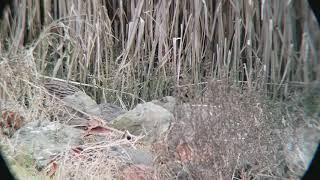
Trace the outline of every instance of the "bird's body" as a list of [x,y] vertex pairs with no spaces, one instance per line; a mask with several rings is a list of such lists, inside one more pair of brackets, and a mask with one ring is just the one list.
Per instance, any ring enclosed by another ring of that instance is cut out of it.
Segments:
[[45,81],[44,86],[49,93],[56,96],[57,97],[61,99],[65,98],[67,96],[75,94],[77,92],[81,91],[80,89],[72,85],[65,82],[61,82],[56,80],[52,80],[50,81],[46,82]]

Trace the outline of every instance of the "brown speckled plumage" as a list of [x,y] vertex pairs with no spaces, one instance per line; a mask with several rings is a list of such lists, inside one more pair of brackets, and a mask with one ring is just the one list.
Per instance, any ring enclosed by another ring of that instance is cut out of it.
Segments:
[[65,82],[55,81],[57,80],[52,80],[44,83],[44,87],[48,90],[49,93],[56,96],[57,97],[62,99],[63,98],[67,96],[72,95],[77,92],[82,90],[72,85]]

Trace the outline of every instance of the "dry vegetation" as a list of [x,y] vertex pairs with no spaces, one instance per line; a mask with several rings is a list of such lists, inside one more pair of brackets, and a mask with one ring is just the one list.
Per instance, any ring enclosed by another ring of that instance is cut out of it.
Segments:
[[[196,179],[231,179],[269,178],[280,178],[288,177],[288,173],[284,161],[284,157],[281,151],[281,141],[279,135],[272,130],[277,129],[283,129],[283,125],[279,120],[280,114],[275,112],[267,106],[267,102],[261,99],[258,94],[244,92],[240,94],[238,88],[229,86],[224,83],[210,83],[205,95],[200,102],[196,101],[176,107],[176,121],[174,122],[165,142],[168,142],[167,147],[157,151],[160,155],[157,164],[163,179],[174,176],[182,172],[180,169],[176,170],[176,166],[181,166],[186,170],[189,177]],[[171,160],[177,158],[176,147],[182,143],[187,143],[191,151],[191,158],[186,162],[178,163]]]
[[[1,68],[7,71],[17,63],[24,63],[23,72],[17,73],[17,81],[30,81],[29,76],[33,79],[43,76],[55,77],[92,85],[86,88],[97,100],[121,100],[129,106],[132,101],[136,103],[138,97],[147,100],[153,99],[174,93],[176,89],[183,85],[192,84],[196,85],[204,84],[210,79],[227,79],[231,83],[243,82],[245,86],[251,90],[263,89],[273,97],[287,96],[295,85],[309,83],[319,78],[319,54],[317,50],[320,46],[318,28],[314,18],[305,1],[234,1],[145,1],[67,1],[54,0],[50,1],[18,1],[14,9],[7,13],[1,23]],[[10,88],[10,84],[5,81],[6,77],[2,75],[2,89]],[[1,94],[11,97],[7,92]],[[26,77],[21,73],[27,73]]]
[[[276,121],[269,124],[268,108],[262,107],[261,95],[279,101],[292,100],[292,95],[308,89],[315,82],[320,80],[320,35],[318,26],[305,0],[287,1],[272,0],[266,1],[240,0],[235,1],[229,0],[161,1],[83,0],[15,0],[14,8],[6,12],[0,24],[0,100],[10,102],[10,108],[20,112],[28,120],[46,118],[59,108],[45,109],[42,102],[46,95],[40,82],[49,77],[63,79],[83,89],[99,102],[111,102],[130,109],[140,102],[156,99],[169,95],[180,96],[185,100],[207,98],[199,102],[210,104],[207,111],[215,107],[213,119],[193,117],[191,122],[195,139],[189,140],[193,146],[204,147],[209,144],[209,150],[217,150],[214,143],[203,141],[203,137],[232,136],[233,131],[222,128],[226,125],[217,122],[223,118],[228,122],[235,118],[240,122],[242,130],[236,132],[249,136],[247,149],[242,149],[242,142],[221,142],[220,147],[226,148],[223,158],[219,152],[206,162],[195,162],[192,174],[205,177],[219,174],[223,177],[234,175],[236,170],[245,167],[244,163],[238,165],[237,159],[240,155],[247,158],[249,164],[254,163],[253,174],[262,174],[273,175],[277,157],[272,157],[275,150],[255,150],[256,146],[249,140],[269,133],[273,125],[282,123]],[[227,91],[219,86],[208,86],[211,81],[235,87],[236,90]],[[250,158],[251,151],[258,156],[266,152],[261,165]],[[272,140],[261,139],[261,146],[274,143]],[[215,161],[216,170],[207,174],[207,167],[211,167]],[[209,155],[206,149],[198,149],[196,154]],[[174,175],[165,167],[161,175]],[[205,96],[206,92],[222,96]],[[256,120],[263,124],[252,127]],[[178,112],[177,119],[182,119]]]

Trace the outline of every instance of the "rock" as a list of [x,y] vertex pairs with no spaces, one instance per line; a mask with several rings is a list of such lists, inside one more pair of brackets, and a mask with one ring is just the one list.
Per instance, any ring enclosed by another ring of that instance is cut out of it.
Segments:
[[152,165],[153,161],[153,157],[152,153],[145,150],[136,149],[125,147],[118,146],[115,146],[111,147],[111,153],[115,156],[121,156],[123,160],[124,159],[125,159],[127,163],[134,164],[140,164],[149,166]]
[[284,147],[284,152],[285,157],[288,167],[295,175],[302,176],[307,169],[312,160],[313,156],[316,151],[318,144],[320,140],[320,131],[314,128],[300,127],[295,130],[287,130],[287,134],[288,133]]
[[151,102],[160,106],[161,106],[167,110],[172,113],[174,113],[175,108],[177,104],[177,102],[176,98],[175,98],[171,96],[166,96],[159,100],[155,100],[151,101]]
[[119,116],[127,112],[127,111],[117,106],[110,103],[101,103],[103,104],[99,104],[100,114],[100,115],[104,120],[108,121],[108,122],[113,120]]
[[152,142],[160,137],[163,133],[167,131],[173,118],[174,118],[172,113],[162,107],[151,102],[147,102],[149,103],[139,104],[132,110],[118,117],[112,121],[112,125],[116,128],[122,130],[127,130],[131,133],[135,135],[141,135],[145,134],[146,136],[144,140]]
[[88,114],[91,115],[97,116],[102,118],[106,121],[109,122],[111,121],[122,114],[123,114],[128,111],[126,111],[119,107],[110,103],[106,103],[98,104],[90,97],[82,91],[78,91],[72,95],[69,95],[63,98],[63,100],[66,104],[66,105],[75,109],[75,110],[79,110]]
[[[81,91],[79,91],[71,95],[69,95],[63,98],[63,100],[67,106],[71,107],[76,110],[84,112],[89,115],[97,116],[100,117],[106,121],[109,122],[111,121],[122,114],[123,114],[128,111],[126,111],[119,107],[110,103],[106,103],[98,104],[92,99],[88,95]],[[70,123],[67,124],[77,125],[82,124],[86,122],[87,121],[80,116],[80,118],[76,118],[68,122]]]
[[75,110],[79,110],[89,114],[99,114],[100,112],[99,108],[96,102],[89,96],[78,88],[72,85],[67,83],[67,82],[55,80],[51,80],[49,81],[44,83],[44,86],[47,91],[52,95],[62,100],[66,105],[75,109]]
[[69,147],[73,146],[77,146],[83,143],[81,138],[83,130],[73,128],[62,124],[58,122],[38,121],[27,123],[27,124],[14,134],[12,138],[12,142],[18,150],[23,150],[25,153],[33,155],[34,160],[35,158],[37,168],[41,169],[47,165],[54,156],[64,151]]
[[65,82],[55,81],[57,80],[52,80],[44,84],[45,88],[47,89],[49,93],[59,98],[64,102],[67,107],[71,107],[73,112],[75,110],[79,112],[78,114],[79,118],[68,119],[68,125],[77,125],[86,123],[86,119],[82,118],[88,116],[83,115],[83,111],[86,114],[101,117],[108,122],[112,120],[120,115],[125,113],[126,111],[119,107],[115,105],[108,103],[103,103],[98,105],[95,100],[94,100],[84,92],[78,88],[72,85]]
[[79,110],[91,115],[100,115],[100,109],[96,102],[90,97],[88,95],[81,91],[78,91],[71,95],[69,95],[63,98],[63,100],[67,106],[74,108],[75,110]]
[[141,164],[148,165],[152,165],[153,161],[153,156],[150,152],[142,150],[134,149],[126,148],[128,149],[125,149],[128,155],[134,164]]

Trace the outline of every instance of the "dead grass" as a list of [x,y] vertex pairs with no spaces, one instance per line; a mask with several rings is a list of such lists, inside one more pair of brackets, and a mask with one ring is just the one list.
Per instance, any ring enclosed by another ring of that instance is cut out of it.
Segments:
[[[169,148],[179,143],[173,133],[186,138],[198,155],[187,168],[193,176],[211,177],[218,174],[223,177],[237,176],[237,171],[246,170],[245,174],[257,176],[279,176],[283,173],[274,171],[282,157],[272,157],[277,150],[277,138],[271,132],[272,126],[281,125],[280,120],[272,114],[259,98],[266,95],[274,100],[290,100],[293,94],[306,90],[320,80],[320,52],[320,35],[318,26],[306,3],[302,0],[292,1],[253,1],[249,0],[229,1],[225,0],[211,1],[80,1],[51,0],[47,1],[17,0],[14,8],[7,12],[0,23],[0,101],[11,105],[5,107],[20,113],[29,121],[36,119],[49,119],[54,115],[54,119],[59,120],[61,114],[72,116],[70,112],[59,103],[49,98],[41,84],[43,78],[48,77],[71,81],[84,90],[99,102],[113,102],[129,109],[133,108],[137,103],[160,98],[167,95],[183,96],[192,105],[194,97],[201,106],[183,107],[177,113],[177,123],[170,132],[173,139]],[[165,178],[176,173],[164,164],[159,170]],[[210,81],[222,82],[223,86],[217,85],[211,88]],[[108,160],[113,169],[117,169],[116,164]],[[173,129],[186,128],[186,132],[180,132]],[[91,168],[83,164],[77,164],[83,168]],[[190,109],[190,114],[180,114]],[[212,172],[207,169],[211,166],[215,168]],[[113,178],[113,172],[107,171]],[[287,120],[294,122],[294,117]],[[290,114],[290,110],[283,113]],[[171,148],[169,154],[173,153]]]
[[[157,153],[162,157],[158,161],[159,174],[161,174],[163,179],[176,176],[184,169],[188,172],[190,177],[197,179],[223,179],[251,177],[260,179],[264,177],[275,178],[288,178],[282,150],[281,138],[276,132],[276,128],[280,131],[285,127],[277,118],[277,114],[273,114],[262,98],[253,93],[240,93],[237,88],[221,83],[211,83],[202,100],[195,100],[188,103],[181,104],[176,110],[176,119],[167,137],[163,143],[168,145],[162,150],[156,149]],[[182,142],[187,143],[192,150],[192,160],[182,163],[177,156],[177,146]]]
[[131,108],[139,101],[138,97],[146,100],[150,100],[172,94],[177,87],[189,84],[199,85],[214,79],[228,78],[230,83],[238,84],[242,81],[249,90],[263,89],[273,97],[288,97],[294,85],[308,84],[319,79],[319,49],[319,30],[312,14],[304,0],[286,2],[282,1],[239,1],[235,2],[222,0],[216,1],[173,2],[169,1],[127,1],[79,1],[75,0],[66,2],[61,0],[33,2],[17,0],[14,9],[7,13],[5,17],[1,22],[0,50],[3,58],[11,59],[17,54],[25,52],[25,56],[30,56],[32,65],[23,71],[33,70],[32,75],[47,75],[86,84],[90,84],[98,88],[84,87],[97,101],[121,101]]

